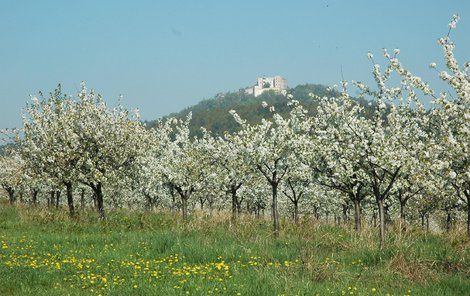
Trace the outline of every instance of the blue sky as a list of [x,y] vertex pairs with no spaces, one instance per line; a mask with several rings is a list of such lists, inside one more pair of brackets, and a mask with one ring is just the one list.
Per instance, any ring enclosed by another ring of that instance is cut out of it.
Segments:
[[29,95],[41,90],[48,93],[60,82],[68,93],[76,93],[82,80],[100,93],[110,102],[117,100],[119,94],[123,94],[126,107],[139,107],[144,119],[153,119],[196,103],[219,92],[234,90],[253,84],[257,76],[279,74],[288,79],[290,86],[308,82],[332,85],[339,81],[341,64],[346,79],[371,81],[370,64],[366,57],[368,50],[380,56],[381,48],[401,48],[401,61],[411,70],[429,81],[437,83],[436,74],[426,66],[431,62],[437,62],[442,68],[442,53],[435,40],[446,33],[449,20],[454,13],[461,14],[461,20],[452,36],[457,45],[457,57],[469,59],[470,49],[470,1],[403,1],[399,0],[391,1],[214,1],[43,1],[0,0],[0,127],[20,126],[21,110],[29,99]]

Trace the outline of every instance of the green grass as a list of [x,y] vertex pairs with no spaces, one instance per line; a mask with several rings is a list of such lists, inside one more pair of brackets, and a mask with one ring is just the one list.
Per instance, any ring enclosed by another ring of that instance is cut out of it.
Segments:
[[386,248],[380,251],[376,242],[376,229],[366,229],[358,235],[347,226],[336,226],[305,221],[298,227],[284,220],[281,236],[278,240],[272,239],[270,221],[243,218],[236,228],[230,226],[228,217],[218,216],[210,218],[195,214],[187,223],[183,223],[177,214],[165,213],[154,214],[123,211],[109,213],[108,220],[99,222],[95,213],[83,213],[74,220],[69,219],[64,211],[49,212],[43,209],[15,208],[0,205],[0,295],[217,295],[388,295],[468,295],[470,290],[470,243],[463,231],[443,235],[427,234],[416,228],[403,233],[390,230]]

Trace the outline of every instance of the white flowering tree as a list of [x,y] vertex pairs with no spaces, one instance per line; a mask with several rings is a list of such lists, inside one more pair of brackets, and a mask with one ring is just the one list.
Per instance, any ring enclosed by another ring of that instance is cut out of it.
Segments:
[[[303,162],[309,165],[314,174],[314,180],[320,185],[326,187],[325,189],[338,191],[337,202],[341,202],[347,211],[347,203],[352,202],[354,207],[355,228],[358,232],[361,228],[361,205],[368,195],[367,190],[368,179],[363,169],[362,165],[365,160],[365,154],[361,147],[361,141],[365,136],[363,127],[367,124],[363,115],[364,111],[362,107],[349,97],[346,91],[347,82],[343,81],[343,91],[339,98],[316,98],[320,101],[316,117],[312,119],[311,139],[304,154]],[[343,201],[344,194],[350,199]]]
[[15,194],[20,188],[23,179],[24,167],[22,159],[18,155],[13,153],[14,154],[0,156],[0,186],[7,192],[10,204],[14,204],[16,198]]
[[281,190],[282,192],[289,202],[292,208],[292,216],[295,224],[299,224],[300,211],[299,207],[302,203],[302,201],[306,199],[308,194],[311,194],[313,185],[312,174],[311,168],[302,163],[296,155],[292,155],[290,160],[291,168],[287,174],[285,182],[281,183]]
[[190,137],[189,124],[192,116],[190,112],[185,120],[170,119],[166,122],[173,128],[163,130],[167,133],[160,137],[166,138],[162,141],[166,144],[160,158],[160,169],[167,184],[178,193],[181,199],[181,206],[183,219],[187,221],[188,215],[188,204],[194,192],[201,189],[204,185],[204,181],[209,172],[206,165],[207,159],[199,139]]
[[[441,132],[440,143],[442,148],[440,158],[445,160],[445,170],[447,171],[448,181],[454,190],[456,196],[464,204],[467,211],[467,233],[470,237],[470,126],[470,78],[468,74],[470,67],[469,61],[462,68],[458,63],[453,53],[455,46],[450,39],[448,34],[445,38],[441,38],[439,42],[444,51],[444,59],[447,67],[447,71],[441,71],[440,76],[453,90],[456,97],[449,100],[448,97],[453,95],[450,93],[441,93],[436,102],[440,108],[436,110],[434,114],[439,123]],[[458,21],[458,16],[454,16],[449,26],[452,30]],[[447,175],[444,171],[443,175]]]
[[[274,107],[268,107],[273,115],[272,121],[263,119],[261,123],[256,125],[251,125],[242,120],[235,111],[231,111],[234,118],[242,127],[239,133],[240,144],[244,151],[246,161],[258,171],[267,181],[271,187],[272,195],[271,205],[273,222],[274,236],[279,237],[280,223],[278,205],[278,187],[290,169],[292,169],[292,164],[290,161],[295,150],[298,150],[309,128],[306,112],[296,101],[291,101],[292,109],[289,115],[286,119],[275,112]],[[263,101],[263,106],[267,108],[267,104]]]
[[[389,64],[382,73],[379,65],[374,62],[373,56],[369,52],[368,56],[373,64],[373,75],[377,86],[374,90],[359,82],[353,82],[360,90],[360,96],[369,98],[374,109],[371,118],[359,117],[359,121],[348,126],[351,131],[357,138],[355,152],[358,156],[359,171],[365,176],[366,186],[371,192],[375,199],[379,215],[380,228],[380,244],[383,248],[385,241],[385,235],[386,203],[398,181],[405,167],[416,161],[417,151],[425,151],[428,136],[421,123],[422,118],[418,116],[412,116],[411,103],[416,104],[418,109],[422,109],[412,92],[402,87],[388,87],[386,84],[394,71],[393,63]],[[395,60],[399,50],[395,50],[395,54],[392,58],[385,50],[384,55],[390,60]],[[431,91],[426,87],[426,91]]]
[[148,150],[136,160],[136,165],[137,169],[133,171],[134,175],[131,178],[132,185],[138,193],[142,195],[145,200],[145,206],[147,210],[154,210],[159,203],[163,204],[168,203],[168,199],[169,195],[161,167],[162,164],[161,159],[166,148],[170,140],[169,135],[171,131],[171,126],[167,122],[166,124],[160,123],[157,130],[151,129],[149,131],[147,140]]
[[[447,70],[439,71],[439,77],[450,86],[453,92],[442,92],[438,95],[425,83],[402,66],[396,57],[389,57],[391,66],[402,77],[402,81],[407,85],[421,91],[425,95],[433,97],[437,108],[431,111],[431,118],[433,125],[434,139],[438,148],[434,150],[441,165],[440,169],[434,170],[434,175],[442,177],[455,191],[455,196],[464,203],[467,210],[467,231],[470,236],[470,155],[469,145],[470,141],[470,80],[468,73],[470,63],[466,62],[461,68],[454,55],[455,44],[450,40],[450,32],[455,28],[460,16],[454,15],[449,25],[449,30],[446,36],[439,39],[438,43],[443,47],[444,59]],[[430,68],[436,68],[436,63],[431,63]]]
[[75,136],[80,144],[78,150],[82,158],[78,165],[78,173],[79,181],[89,186],[94,192],[98,211],[101,218],[105,218],[103,186],[112,182],[127,177],[134,169],[140,169],[137,160],[147,152],[150,142],[148,138],[148,131],[141,122],[137,109],[133,114],[120,105],[113,108],[108,107],[102,97],[97,95],[92,91],[88,92],[84,84],[76,103],[77,112],[76,120],[72,122]]
[[54,91],[49,99],[41,99],[33,98],[33,102],[26,110],[23,129],[24,136],[19,142],[21,154],[25,161],[28,172],[32,173],[37,178],[41,178],[57,186],[66,186],[67,198],[70,214],[74,215],[73,190],[73,185],[80,182],[89,186],[94,190],[97,208],[101,218],[105,218],[104,209],[103,185],[118,180],[125,178],[134,167],[135,160],[145,152],[145,143],[147,131],[142,125],[138,117],[132,115],[120,105],[112,109],[107,106],[102,97],[95,95],[93,91],[88,92],[84,84],[76,100],[61,93],[60,87]]
[[[238,216],[241,214],[244,197],[239,194],[240,191],[252,177],[254,170],[246,161],[246,155],[244,155],[243,133],[238,133],[230,134],[226,133],[224,138],[218,138],[213,140],[211,145],[206,145],[209,149],[207,152],[210,157],[214,160],[214,168],[217,172],[217,181],[220,185],[222,191],[230,197],[231,203],[231,220],[233,224],[235,224]],[[250,190],[250,188],[245,189]]]
[[77,122],[78,118],[78,111],[73,100],[62,93],[60,85],[51,93],[49,98],[44,98],[41,94],[41,101],[37,97],[33,97],[32,103],[27,106],[26,111],[23,117],[23,137],[19,142],[20,152],[25,162],[26,169],[31,178],[41,180],[55,184],[60,187],[64,185],[66,189],[67,201],[70,215],[73,216],[75,212],[73,197],[73,185],[77,183],[79,164],[82,158],[79,139],[75,133],[73,124]]

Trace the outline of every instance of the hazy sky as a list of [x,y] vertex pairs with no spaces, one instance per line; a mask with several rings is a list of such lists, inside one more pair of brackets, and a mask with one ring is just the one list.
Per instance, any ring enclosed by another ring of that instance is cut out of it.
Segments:
[[457,44],[457,57],[470,58],[470,0],[386,1],[272,1],[129,1],[46,1],[0,0],[0,127],[19,126],[21,110],[30,96],[40,90],[49,92],[60,82],[68,93],[75,93],[82,80],[102,94],[111,102],[123,93],[126,106],[140,108],[144,119],[153,119],[196,103],[219,92],[233,90],[254,84],[257,75],[283,75],[291,86],[308,82],[332,85],[340,81],[340,64],[346,78],[370,82],[370,63],[365,57],[368,50],[379,56],[383,47],[401,49],[401,60],[412,71],[433,82],[437,74],[426,67],[432,61],[442,66],[442,54],[436,40],[447,32],[447,25],[453,13],[460,13],[461,19],[452,37]]

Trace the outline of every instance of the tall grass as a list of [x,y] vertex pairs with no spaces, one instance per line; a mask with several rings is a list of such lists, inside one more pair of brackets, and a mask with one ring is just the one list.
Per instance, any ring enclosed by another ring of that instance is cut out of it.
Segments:
[[[282,220],[282,231],[279,239],[273,239],[270,220],[242,216],[236,225],[231,224],[229,216],[223,213],[214,214],[194,213],[186,223],[178,215],[170,212],[152,213],[125,211],[111,211],[105,221],[99,221],[95,212],[83,212],[71,220],[65,211],[20,206],[15,208],[3,205],[0,208],[0,243],[7,248],[0,247],[0,295],[186,295],[224,294],[229,295],[318,295],[430,295],[467,295],[470,290],[470,242],[461,228],[445,234],[433,234],[411,227],[405,232],[389,228],[386,248],[380,251],[375,228],[366,225],[360,233],[354,232],[351,225],[334,225],[306,219],[298,225]],[[124,283],[110,284],[110,278],[125,278]],[[77,261],[94,260],[80,269]],[[151,271],[162,272],[162,278],[152,278]],[[179,275],[189,268],[194,268],[195,273]],[[45,260],[61,266],[44,265]],[[207,270],[206,274],[198,273],[197,268]],[[107,282],[98,279],[105,276]],[[148,264],[148,272],[143,269]]]

